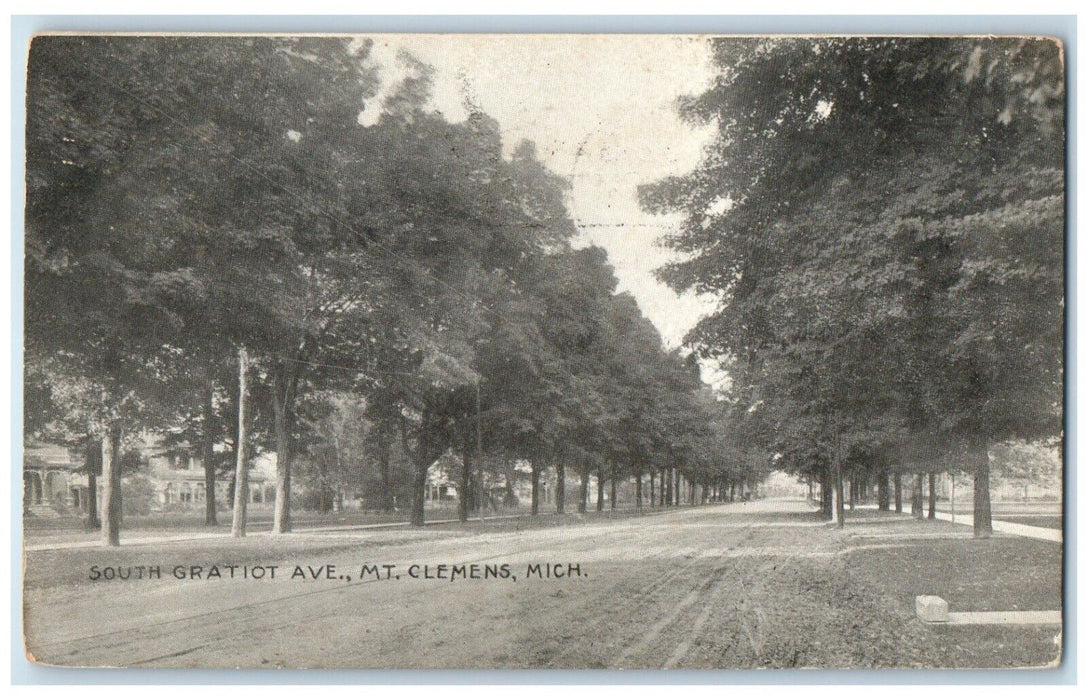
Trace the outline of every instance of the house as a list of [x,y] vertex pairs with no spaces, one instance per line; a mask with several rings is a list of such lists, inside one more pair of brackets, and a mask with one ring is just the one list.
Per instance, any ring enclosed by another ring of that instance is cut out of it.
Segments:
[[[156,504],[151,507],[155,510],[174,510],[203,509],[206,495],[203,459],[184,443],[167,447],[163,446],[160,439],[146,442],[141,450],[142,472],[151,482],[155,490]],[[249,494],[248,503],[254,505],[273,504],[275,499],[276,453],[263,453],[252,458],[248,480]],[[230,507],[231,478],[221,478],[216,481],[216,502],[226,508]]]
[[451,452],[447,451],[434,462],[428,470],[425,500],[435,504],[445,501],[456,501],[458,497],[458,487],[462,466],[462,460]]
[[[89,513],[90,499],[89,479],[86,470],[87,457],[77,450],[56,443],[33,442],[24,446],[23,472],[24,514],[48,517],[67,513],[84,514]],[[144,505],[151,511],[203,510],[206,496],[202,459],[185,444],[165,446],[161,438],[150,437],[143,440],[139,448],[140,470],[122,477],[122,493],[129,491],[128,502],[136,501],[135,485],[144,480],[150,485],[151,502]],[[276,453],[266,453],[252,457],[249,478],[249,504],[256,506],[275,503]],[[216,484],[216,500],[221,508],[230,508],[230,479],[219,477]],[[101,513],[102,484],[100,478],[97,484],[96,503]]]
[[85,512],[88,494],[86,474],[80,473],[84,460],[64,446],[46,443],[32,443],[24,446],[23,473],[24,511],[43,515],[56,511],[57,507]]

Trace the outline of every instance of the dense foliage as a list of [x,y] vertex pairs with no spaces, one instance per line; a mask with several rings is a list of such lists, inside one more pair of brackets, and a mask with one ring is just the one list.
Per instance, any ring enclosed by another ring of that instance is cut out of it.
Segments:
[[713,54],[718,76],[711,88],[681,105],[684,117],[717,126],[717,136],[698,170],[642,188],[643,203],[649,210],[683,212],[683,224],[667,243],[684,257],[660,272],[673,287],[717,294],[721,306],[694,329],[688,339],[707,357],[725,357],[734,379],[736,397],[762,414],[769,429],[749,429],[747,438],[780,455],[793,471],[818,477],[829,493],[837,484],[840,522],[843,472],[859,482],[876,475],[886,494],[888,472],[938,472],[965,458],[976,477],[976,534],[989,534],[988,449],[1007,440],[1053,438],[1061,432],[1063,338],[1064,148],[1064,91],[1061,46],[1044,39],[717,39]]
[[[427,109],[429,69],[406,58],[408,77],[380,98],[368,42],[337,39],[41,37],[31,47],[27,130],[26,333],[27,435],[101,442],[107,509],[115,516],[121,446],[154,431],[203,448],[209,498],[232,463],[218,446],[239,450],[238,437],[277,455],[275,533],[291,530],[292,478],[303,478],[308,506],[330,508],[348,491],[363,491],[383,510],[411,499],[413,523],[422,524],[428,473],[444,454],[458,457],[462,517],[468,517],[483,479],[517,479],[514,462],[531,463],[535,512],[541,470],[556,470],[558,509],[564,509],[566,469],[581,475],[581,510],[592,470],[602,484],[636,476],[639,503],[644,475],[668,475],[670,501],[677,473],[702,486],[702,499],[744,479],[745,469],[720,449],[725,407],[707,394],[692,359],[670,352],[629,295],[620,295],[602,249],[573,247],[576,231],[565,205],[567,183],[543,167],[531,143],[520,144],[506,157],[495,120],[479,112],[456,124]],[[248,390],[240,394],[237,358],[245,349]],[[117,545],[119,519],[103,519],[106,541]]]

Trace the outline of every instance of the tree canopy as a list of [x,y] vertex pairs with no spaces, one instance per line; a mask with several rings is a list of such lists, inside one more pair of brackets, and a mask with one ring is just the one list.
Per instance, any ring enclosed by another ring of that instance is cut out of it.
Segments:
[[[529,141],[504,149],[499,124],[478,109],[456,124],[428,108],[431,68],[404,56],[407,77],[381,93],[369,41],[305,38],[41,37],[32,45],[28,108],[26,334],[31,425],[57,424],[56,415],[67,412],[70,428],[100,438],[164,431],[204,445],[208,484],[214,486],[215,443],[245,440],[277,455],[275,532],[291,530],[292,475],[327,488],[370,477],[342,460],[363,461],[380,471],[381,507],[389,508],[408,463],[414,522],[422,524],[426,480],[433,462],[450,451],[461,459],[462,516],[466,518],[481,476],[472,472],[478,453],[534,464],[534,487],[541,468],[573,466],[582,477],[583,497],[590,469],[614,479],[681,469],[708,487],[726,472],[710,465],[724,462],[702,445],[715,407],[704,396],[693,359],[665,351],[661,338],[629,295],[617,294],[615,276],[600,248],[574,246],[577,230],[567,209],[568,182],[546,169]],[[245,350],[250,418],[238,426],[241,401],[235,355]],[[117,522],[106,539],[116,544]]]
[[[988,445],[1008,439],[1058,434],[1061,419],[1064,219],[1062,54],[1059,44],[1043,39],[777,38],[715,40],[713,52],[718,75],[711,89],[682,103],[682,115],[695,122],[716,124],[718,134],[697,171],[643,187],[642,200],[651,212],[681,211],[684,222],[667,243],[684,257],[660,272],[673,287],[715,294],[722,303],[688,337],[705,356],[727,356],[739,385],[757,393],[777,423],[767,435],[771,448],[788,455],[816,454],[816,463],[840,468],[851,453],[873,453],[922,444],[950,456],[952,444],[969,442],[982,465]],[[976,524],[981,535],[989,531],[988,510]],[[976,502],[986,502],[983,466]]]

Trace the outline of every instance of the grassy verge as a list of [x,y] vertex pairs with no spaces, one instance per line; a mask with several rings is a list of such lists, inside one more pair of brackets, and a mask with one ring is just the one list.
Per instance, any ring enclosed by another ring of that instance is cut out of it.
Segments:
[[[218,515],[218,526],[205,526],[203,512],[164,513],[142,516],[125,516],[123,523],[124,529],[131,532],[158,534],[173,532],[230,532],[232,514],[228,511],[220,511]],[[311,511],[295,511],[291,514],[295,527],[347,526],[357,526],[408,521],[410,515],[408,511],[402,509],[391,513],[351,510],[340,512],[323,513]],[[69,535],[86,531],[84,521],[73,516],[50,518],[31,516],[24,519],[24,532],[27,538],[45,539],[57,535]],[[250,509],[247,520],[248,526],[258,529],[271,527],[272,510],[268,508]],[[453,505],[427,510],[427,518],[433,520],[457,517],[457,507]]]
[[1063,526],[1062,516],[1058,515],[1039,515],[1033,516],[1021,515],[1009,516],[995,516],[995,518],[1003,521],[1036,527],[1061,530]]

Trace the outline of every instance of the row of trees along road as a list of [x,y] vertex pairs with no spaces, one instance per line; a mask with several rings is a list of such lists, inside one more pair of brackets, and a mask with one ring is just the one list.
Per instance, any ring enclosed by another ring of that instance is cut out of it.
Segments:
[[716,138],[697,171],[645,186],[640,193],[646,209],[683,213],[683,224],[668,243],[684,257],[660,272],[674,288],[716,294],[723,303],[688,336],[704,355],[727,357],[738,401],[750,407],[748,439],[779,456],[781,465],[822,483],[825,512],[843,522],[843,481],[879,483],[882,507],[887,508],[893,477],[898,501],[903,473],[930,473],[955,467],[974,477],[974,528],[977,537],[990,535],[989,450],[1008,439],[1060,440],[1063,372],[1064,77],[1061,45],[1046,39],[779,39],[714,40],[712,58],[719,73],[708,91],[682,102],[681,113],[692,122],[715,125]]
[[[529,142],[504,157],[497,123],[478,111],[457,125],[426,109],[431,69],[403,56],[407,78],[382,90],[367,41],[327,38],[38,37],[31,46],[28,86],[25,306],[25,434],[88,447],[87,471],[104,479],[102,534],[110,546],[120,542],[121,474],[129,448],[149,432],[200,447],[205,467],[207,525],[216,524],[215,482],[228,472],[243,486],[252,450],[275,451],[277,470],[273,532],[291,531],[291,482],[302,465],[326,486],[346,477],[340,456],[365,454],[378,469],[381,506],[391,510],[395,492],[409,480],[413,523],[422,525],[428,469],[451,450],[461,458],[461,518],[475,508],[474,462],[480,455],[532,463],[533,511],[538,511],[541,469],[556,469],[560,512],[567,475],[580,478],[583,510],[591,472],[602,485],[634,477],[639,506],[643,474],[659,478],[674,503],[679,474],[702,487],[700,499],[723,498],[762,469],[732,449],[729,410],[700,381],[696,358],[667,350],[630,296],[618,293],[602,249],[572,247],[575,228],[564,206],[567,183],[543,167]],[[245,533],[245,498],[236,498],[233,532]]]

